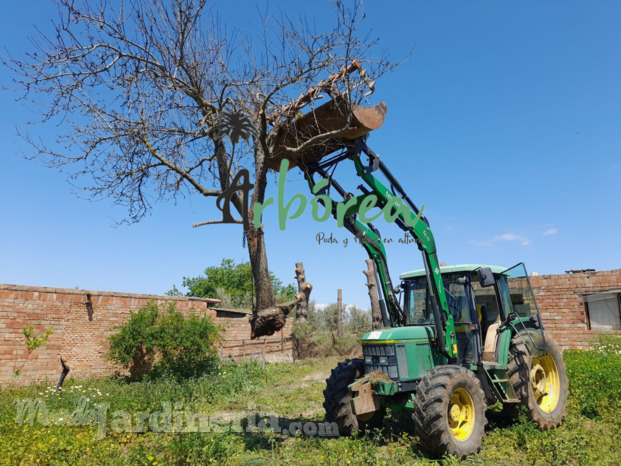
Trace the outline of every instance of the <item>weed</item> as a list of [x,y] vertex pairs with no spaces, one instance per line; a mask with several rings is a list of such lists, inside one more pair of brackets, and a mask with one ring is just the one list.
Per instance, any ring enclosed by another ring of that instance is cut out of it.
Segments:
[[[266,464],[439,464],[420,452],[409,415],[388,415],[382,428],[369,434],[346,438],[294,437],[272,432],[247,432],[240,427],[237,431],[199,433],[114,432],[109,427],[105,438],[95,439],[96,426],[77,427],[61,423],[47,425],[15,423],[15,400],[40,398],[59,416],[71,415],[80,400],[110,403],[110,413],[117,410],[130,412],[162,410],[162,402],[182,402],[185,409],[216,413],[246,413],[250,401],[254,402],[256,412],[276,412],[283,427],[292,422],[321,421],[324,379],[337,362],[337,357],[325,359],[299,361],[295,364],[270,364],[264,369],[257,363],[219,364],[213,373],[184,380],[162,377],[138,383],[119,377],[83,380],[68,379],[62,392],[54,392],[52,387],[39,384],[3,392],[0,402],[0,442],[3,446],[2,461],[7,463],[156,464],[218,463],[255,465]],[[619,340],[606,340],[590,351],[566,351],[565,357],[570,383],[570,395],[567,416],[561,428],[542,432],[523,417],[513,422],[502,420],[500,407],[490,407],[489,417],[496,420],[487,432],[481,452],[464,459],[466,464],[615,464],[621,454],[621,422],[617,414],[621,407],[621,356],[611,349]],[[458,464],[457,459],[446,456],[438,462],[445,465]]]

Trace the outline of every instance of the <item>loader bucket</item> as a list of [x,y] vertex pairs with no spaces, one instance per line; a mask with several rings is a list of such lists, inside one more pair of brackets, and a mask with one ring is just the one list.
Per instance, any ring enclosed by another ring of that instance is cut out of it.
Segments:
[[[275,171],[279,171],[281,162],[285,158],[289,160],[289,169],[297,166],[302,167],[316,161],[334,152],[345,148],[352,144],[352,141],[375,129],[379,128],[383,123],[387,110],[386,104],[382,102],[372,107],[352,106],[349,111],[347,102],[343,100],[331,100],[278,129],[275,139],[275,148],[272,157],[269,161],[269,168]],[[300,151],[296,150],[316,136],[318,138]]]

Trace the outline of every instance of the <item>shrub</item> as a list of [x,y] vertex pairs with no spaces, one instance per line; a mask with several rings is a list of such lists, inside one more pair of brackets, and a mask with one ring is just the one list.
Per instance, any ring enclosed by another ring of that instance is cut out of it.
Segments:
[[572,396],[571,403],[584,416],[593,419],[599,419],[603,416],[616,415],[621,397],[621,341],[621,337],[610,335],[600,335],[597,341],[592,345],[593,349],[586,351],[577,350],[565,351],[564,356],[567,366],[570,392]]
[[348,308],[346,316],[346,328],[352,333],[362,335],[372,330],[372,320],[371,311],[367,309],[361,309],[354,305],[353,305]]
[[307,313],[307,323],[300,325],[294,325],[293,332],[294,356],[297,359],[336,356],[354,356],[361,352],[360,339],[363,334],[371,330],[371,311],[363,310],[354,305],[350,306],[344,306],[343,319],[343,334],[340,338],[336,336],[337,328],[337,304],[333,303],[318,309],[314,301],[310,301]]
[[108,339],[111,345],[108,354],[108,358],[128,369],[132,378],[139,378],[146,374],[158,376],[167,374],[179,377],[189,377],[198,375],[209,371],[217,360],[217,352],[215,344],[221,337],[221,328],[213,323],[210,317],[193,315],[187,317],[175,309],[174,304],[170,304],[165,311],[161,312],[157,304],[151,301],[137,312],[132,312],[129,320],[124,325],[117,327],[118,331]]

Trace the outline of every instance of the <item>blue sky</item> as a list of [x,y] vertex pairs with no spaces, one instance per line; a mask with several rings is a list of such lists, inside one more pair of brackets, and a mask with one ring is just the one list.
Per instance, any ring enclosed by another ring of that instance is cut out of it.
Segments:
[[[621,27],[621,6],[618,2],[528,1],[426,1],[390,2],[366,1],[367,23],[396,61],[415,50],[409,61],[379,81],[372,102],[387,101],[389,111],[383,127],[372,134],[369,143],[396,175],[415,203],[422,204],[435,234],[440,260],[449,264],[488,263],[510,266],[523,260],[531,272],[547,274],[585,268],[604,270],[621,268],[621,252],[617,244],[621,234]],[[161,294],[188,276],[195,276],[224,257],[247,261],[240,227],[223,225],[192,229],[191,224],[220,217],[212,202],[193,198],[155,206],[151,214],[138,224],[114,227],[126,212],[108,200],[90,202],[75,195],[64,174],[23,158],[30,148],[16,135],[15,126],[36,116],[9,91],[0,92],[1,117],[0,198],[2,205],[0,236],[0,283],[5,283]],[[288,221],[286,231],[278,231],[276,211],[268,209],[264,216],[270,269],[285,282],[293,282],[294,262],[303,261],[314,290],[311,296],[320,303],[336,302],[337,288],[343,288],[343,302],[369,307],[363,270],[366,252],[333,222],[315,223],[308,210],[301,218]],[[26,48],[35,23],[45,28],[56,13],[50,1],[7,2],[0,20],[0,46],[17,55]],[[395,243],[402,233],[395,225],[376,223],[385,237],[396,241],[387,248],[392,277],[423,266],[416,246]],[[245,28],[254,18],[255,2],[220,1],[215,4],[227,24]],[[329,11],[326,1],[283,3],[285,11],[310,15]],[[287,193],[308,192],[300,172],[292,171],[288,176]],[[51,140],[60,129],[49,125],[30,128],[31,134]],[[315,237],[320,231],[339,240],[338,244],[317,244]],[[10,87],[11,73],[0,67],[0,85]],[[324,20],[320,14],[315,18],[320,30]],[[275,181],[269,191],[275,196]]]

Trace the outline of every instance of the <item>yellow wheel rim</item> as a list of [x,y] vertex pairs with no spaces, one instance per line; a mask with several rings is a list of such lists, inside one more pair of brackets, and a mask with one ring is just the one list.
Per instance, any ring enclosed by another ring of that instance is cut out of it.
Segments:
[[472,398],[469,392],[463,388],[457,388],[452,394],[448,406],[448,423],[453,437],[459,441],[463,441],[467,440],[474,430],[475,422],[475,406]]
[[547,355],[537,358],[533,358],[531,369],[531,381],[532,391],[537,404],[542,411],[546,413],[551,413],[557,407],[560,396],[560,376],[554,358],[549,352]]

